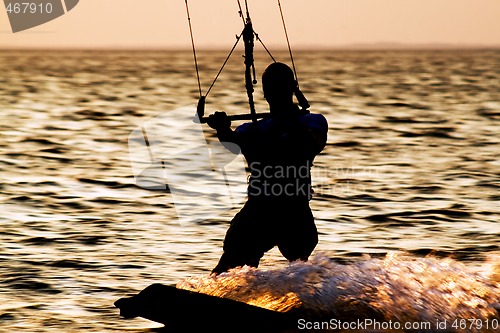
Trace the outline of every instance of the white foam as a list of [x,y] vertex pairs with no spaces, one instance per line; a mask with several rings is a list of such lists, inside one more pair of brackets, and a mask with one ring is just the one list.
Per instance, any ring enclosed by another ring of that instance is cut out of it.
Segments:
[[500,302],[500,255],[492,255],[488,261],[470,266],[452,259],[431,257],[421,258],[394,252],[390,252],[385,258],[380,259],[368,257],[347,265],[339,264],[320,254],[316,255],[308,262],[294,262],[285,267],[269,270],[262,270],[249,267],[238,268],[216,276],[205,275],[187,278],[179,283],[177,287],[217,296],[229,298],[278,311],[287,311],[297,309],[305,315],[320,318],[360,319],[369,318],[406,322],[446,320],[452,321],[458,318],[486,319],[500,316],[494,306]]

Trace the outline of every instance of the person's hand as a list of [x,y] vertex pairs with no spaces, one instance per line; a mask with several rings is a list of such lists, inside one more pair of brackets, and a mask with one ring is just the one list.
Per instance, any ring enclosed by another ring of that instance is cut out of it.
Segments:
[[217,111],[216,112],[208,117],[207,124],[212,128],[216,130],[225,129],[225,128],[229,128],[231,124],[230,120],[225,112],[221,112]]

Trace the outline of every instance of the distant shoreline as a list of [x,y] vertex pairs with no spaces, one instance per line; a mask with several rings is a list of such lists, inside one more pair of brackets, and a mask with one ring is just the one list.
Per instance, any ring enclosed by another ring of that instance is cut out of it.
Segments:
[[[292,51],[300,52],[323,51],[493,51],[500,50],[500,45],[467,45],[445,44],[409,44],[387,43],[375,43],[371,44],[355,44],[329,47],[319,46],[311,46],[295,47]],[[180,52],[184,51],[191,52],[191,48],[185,47],[175,47],[167,48],[157,47],[133,48],[124,46],[104,47],[14,47],[10,48],[0,46],[0,51],[89,51],[146,52]],[[211,52],[227,52],[227,48],[217,47],[199,47],[196,51]],[[273,52],[288,52],[288,50],[281,45],[276,47],[267,47]],[[257,47],[254,52],[266,52]]]

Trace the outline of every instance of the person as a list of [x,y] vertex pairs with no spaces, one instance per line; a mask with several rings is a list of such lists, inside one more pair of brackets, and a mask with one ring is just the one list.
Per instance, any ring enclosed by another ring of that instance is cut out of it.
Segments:
[[238,145],[246,159],[250,170],[247,194],[248,198],[243,208],[234,217],[226,234],[223,245],[223,253],[212,273],[219,274],[233,268],[245,265],[257,267],[264,253],[277,246],[284,257],[290,261],[301,260],[306,261],[318,243],[318,235],[309,203],[312,195],[311,178],[311,169],[314,158],[323,150],[327,139],[328,123],[323,115],[310,113],[294,104],[293,96],[298,87],[292,70],[285,64],[276,62],[268,66],[262,76],[263,91],[270,108],[270,117],[254,122],[245,123],[232,130],[230,121],[224,112],[217,112],[209,117],[208,125],[217,131],[217,135],[222,144],[227,142]]

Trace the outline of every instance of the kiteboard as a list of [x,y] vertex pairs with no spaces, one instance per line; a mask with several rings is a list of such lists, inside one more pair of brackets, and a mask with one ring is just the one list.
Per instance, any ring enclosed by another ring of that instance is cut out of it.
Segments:
[[297,327],[297,319],[294,314],[274,311],[229,299],[181,289],[171,286],[160,284],[152,284],[136,295],[126,298],[122,298],[115,302],[115,306],[120,309],[120,315],[125,318],[141,317],[164,325],[168,332],[188,332],[200,329],[205,331],[209,328],[216,331],[233,332],[284,332]]

